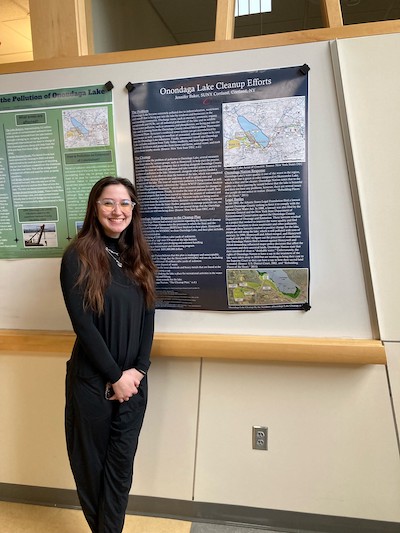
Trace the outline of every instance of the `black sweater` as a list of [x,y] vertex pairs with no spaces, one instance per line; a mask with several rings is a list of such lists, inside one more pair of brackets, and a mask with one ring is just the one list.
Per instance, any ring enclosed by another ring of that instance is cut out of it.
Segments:
[[[110,286],[106,289],[104,299],[104,313],[98,314],[83,308],[83,293],[75,285],[80,269],[80,262],[76,250],[72,247],[65,252],[61,265],[60,280],[66,306],[75,332],[77,336],[72,353],[71,362],[77,375],[88,378],[96,374],[101,374],[105,380],[114,383],[120,379],[122,371],[133,367],[146,372],[150,365],[150,354],[154,330],[154,310],[146,309],[143,292],[123,271],[110,256],[111,281]],[[118,251],[117,239],[105,238],[105,243],[111,250]]]

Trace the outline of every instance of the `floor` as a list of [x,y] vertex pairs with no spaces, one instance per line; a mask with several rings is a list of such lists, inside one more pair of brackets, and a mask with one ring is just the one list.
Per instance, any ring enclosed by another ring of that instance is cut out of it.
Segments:
[[[38,506],[16,503],[0,502],[0,533],[91,533],[80,510],[65,509],[53,507]],[[169,519],[127,515],[123,533],[260,533],[260,529],[246,528],[241,527],[199,523]],[[270,530],[269,533],[277,533]]]

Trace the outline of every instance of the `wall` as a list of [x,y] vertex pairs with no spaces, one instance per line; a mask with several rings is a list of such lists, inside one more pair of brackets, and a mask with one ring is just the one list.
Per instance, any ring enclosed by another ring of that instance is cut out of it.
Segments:
[[[307,312],[227,312],[223,313],[171,311],[159,310],[156,319],[156,327],[158,332],[223,333],[310,337],[371,338],[373,334],[371,322],[375,312],[368,305],[359,249],[336,98],[329,44],[325,42],[248,51],[121,64],[7,75],[2,76],[2,92],[21,91],[25,86],[34,91],[52,87],[101,84],[111,80],[114,85],[113,93],[116,130],[116,148],[117,166],[121,176],[133,177],[133,166],[127,92],[125,86],[128,81],[133,83],[145,80],[166,79],[230,72],[284,67],[307,63],[310,67],[309,124],[309,190],[311,287],[310,296],[311,310]],[[5,295],[0,302],[0,323],[2,328],[49,329],[68,329],[69,322],[58,287],[59,259],[44,260],[0,261],[0,292]],[[42,299],[40,313],[36,313],[38,293]],[[18,291],[9,282],[10,276],[17,281]]]
[[[134,494],[345,516],[400,522],[400,461],[385,365],[347,367],[220,361],[216,360],[155,358],[150,375],[151,397],[136,463]],[[372,338],[373,309],[368,308],[335,90],[328,42],[279,48],[137,63],[29,74],[29,88],[33,90],[61,83],[66,86],[114,81],[118,166],[121,175],[132,176],[128,105],[123,89],[126,82],[268,68],[308,63],[310,67],[310,164],[311,312],[224,313],[165,311],[157,312],[156,331],[235,333],[269,335],[355,338]],[[0,439],[0,482],[73,489],[73,483],[66,459],[62,425],[64,367],[68,354],[0,353],[0,406]],[[57,284],[59,260],[0,261],[0,322],[1,328],[68,329],[69,325]],[[251,450],[251,426],[257,424],[269,426],[269,451],[263,452]],[[25,74],[2,76],[2,92],[14,91],[28,82]],[[390,357],[389,374],[400,375],[396,359]],[[396,56],[397,46],[386,46],[386,54]]]
[[[340,65],[337,76],[344,95],[341,102],[342,113],[346,115],[346,130],[352,146],[352,163],[350,167],[350,175],[360,202],[360,217],[362,218],[373,287],[375,295],[380,337],[385,343],[388,362],[389,377],[397,421],[400,426],[400,323],[398,318],[400,314],[400,287],[397,281],[400,260],[399,239],[400,215],[398,200],[400,193],[400,183],[398,174],[400,166],[399,135],[400,109],[400,97],[397,89],[400,77],[397,67],[396,50],[400,45],[400,34],[346,40],[336,42],[334,54]],[[373,65],[373,69],[367,77],[366,74]]]

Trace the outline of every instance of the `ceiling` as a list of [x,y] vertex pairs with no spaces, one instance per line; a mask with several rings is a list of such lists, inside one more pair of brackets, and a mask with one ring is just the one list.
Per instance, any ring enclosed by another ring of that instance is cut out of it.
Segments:
[[7,63],[21,61],[32,60],[32,46],[29,10],[29,0],[0,0],[0,63]]

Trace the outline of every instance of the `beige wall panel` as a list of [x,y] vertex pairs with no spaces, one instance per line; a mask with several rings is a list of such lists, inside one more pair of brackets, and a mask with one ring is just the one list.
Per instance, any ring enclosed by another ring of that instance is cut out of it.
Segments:
[[153,359],[149,375],[150,395],[149,404],[140,440],[135,467],[135,479],[132,493],[148,496],[192,500],[197,422],[200,367],[200,360],[191,360],[168,358]]
[[399,200],[400,194],[399,170],[400,166],[399,134],[400,114],[400,72],[398,68],[398,53],[400,46],[400,34],[340,40],[337,45],[352,152],[354,160],[354,168],[361,206],[362,219],[365,232],[381,336],[383,340],[400,341],[400,285],[397,281],[400,258],[399,238],[400,218]]
[[400,431],[400,343],[388,342],[385,343],[385,347],[387,358],[387,363],[388,373],[390,381],[391,390],[393,402],[393,406],[397,422],[397,426]]
[[[0,482],[5,483],[71,489],[75,488],[67,457],[64,435],[64,384],[66,359],[58,354],[44,356],[29,354],[2,354],[0,356],[0,458]],[[165,497],[191,500],[192,496],[200,364],[199,360],[155,359],[149,375],[150,387],[150,398],[135,465],[135,481],[131,493],[157,497]]]
[[[267,508],[392,521],[400,521],[400,463],[384,366],[356,367],[352,368],[238,363],[206,362],[203,366],[196,476],[195,500]],[[269,427],[269,451],[252,450],[251,428],[255,424]]]
[[75,488],[67,457],[64,435],[64,384],[66,359],[58,354],[44,356],[29,354],[7,354],[1,353],[0,361],[0,482],[5,483],[61,488]]

